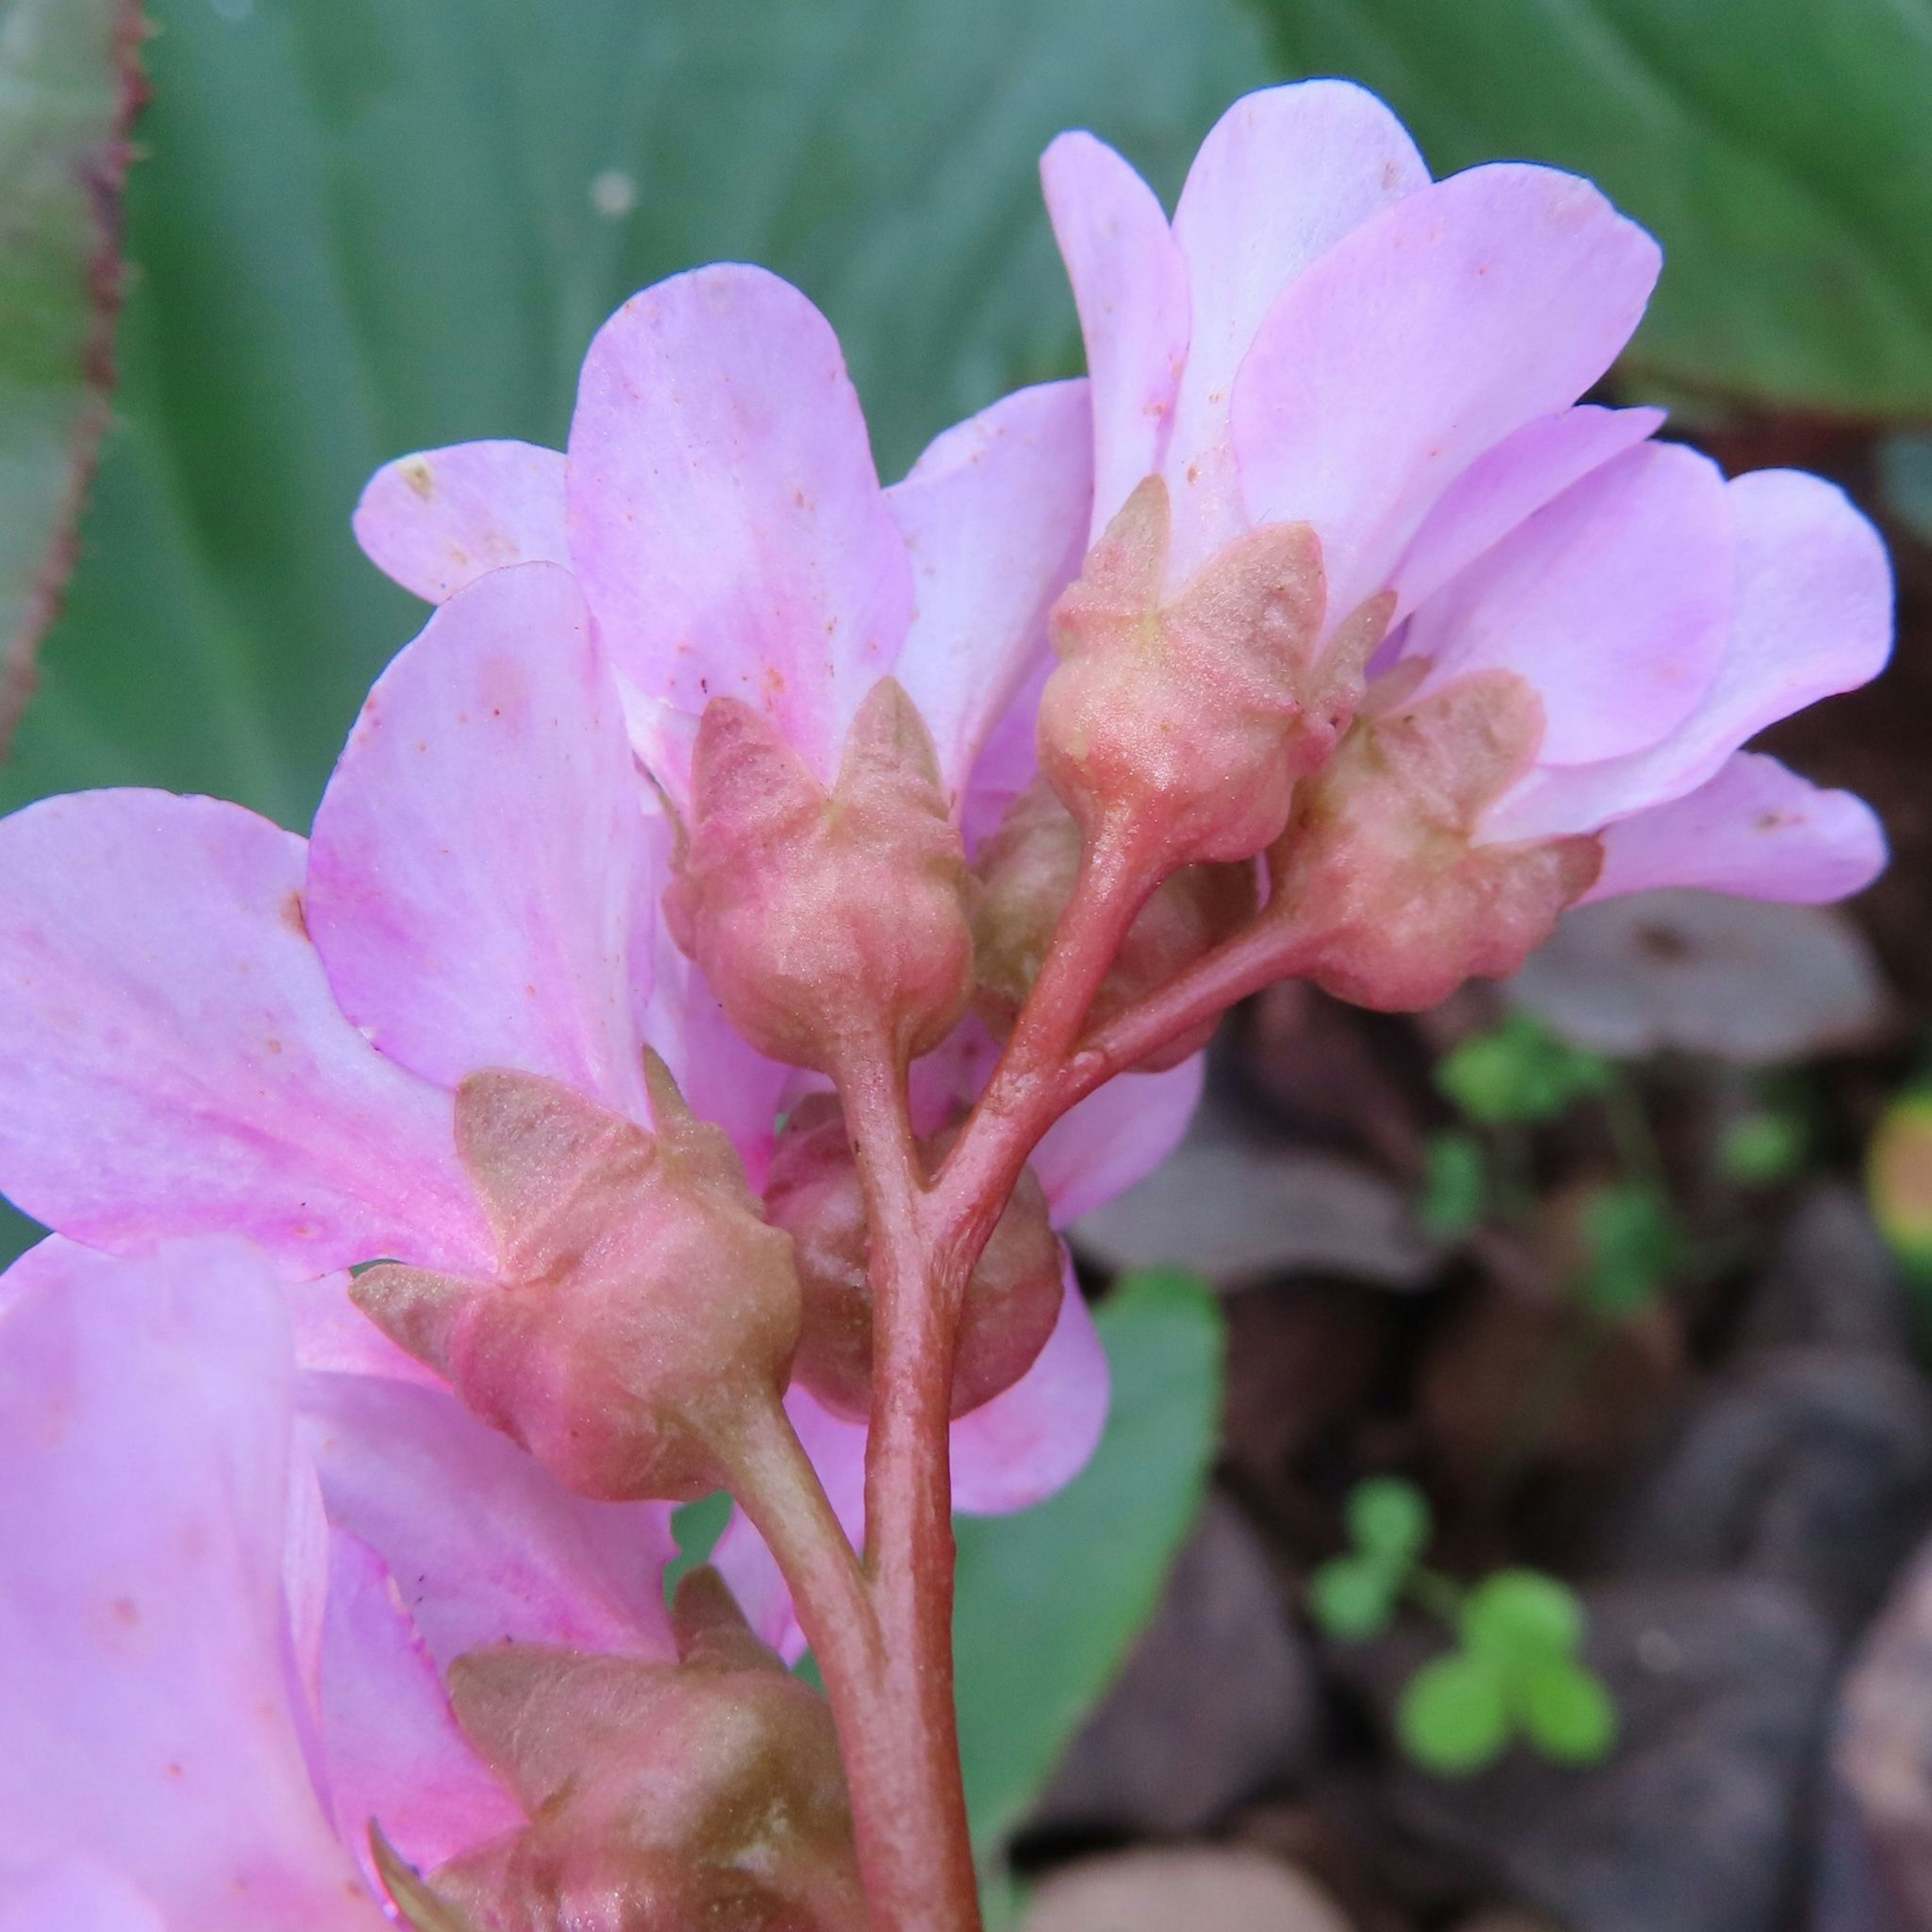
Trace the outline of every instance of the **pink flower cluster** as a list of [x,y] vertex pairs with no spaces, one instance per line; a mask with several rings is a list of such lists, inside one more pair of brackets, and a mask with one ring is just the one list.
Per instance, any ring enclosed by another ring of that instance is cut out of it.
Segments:
[[[836,339],[802,295],[755,268],[706,268],[637,295],[592,342],[566,452],[483,442],[403,458],[370,483],[355,529],[375,562],[440,608],[370,693],[306,841],[220,802],[126,790],[49,799],[0,824],[0,1187],[56,1232],[0,1283],[0,1924],[140,1932],[373,1927],[385,1922],[368,1821],[424,1870],[524,1832],[531,1794],[451,1707],[445,1678],[458,1658],[506,1641],[668,1661],[668,1505],[577,1496],[358,1312],[349,1273],[374,1262],[487,1283],[503,1264],[501,1233],[457,1149],[459,1094],[490,1069],[541,1077],[640,1131],[669,1131],[646,1087],[647,1047],[761,1188],[780,1120],[826,1082],[748,1046],[662,916],[694,808],[700,722],[721,698],[761,719],[829,795],[855,721],[882,677],[896,678],[929,734],[944,808],[970,856],[1033,780],[1054,604],[1142,480],[1165,482],[1173,592],[1254,530],[1306,524],[1318,542],[1325,635],[1385,598],[1364,708],[1337,712],[1336,770],[1378,720],[1444,704],[1468,743],[1466,694],[1509,690],[1512,736],[1475,787],[1439,786],[1449,866],[1588,841],[1567,896],[1672,883],[1802,899],[1856,890],[1884,856],[1870,812],[1740,747],[1774,718],[1875,674],[1889,645],[1890,581],[1874,533],[1830,485],[1784,471],[1725,481],[1705,458],[1655,437],[1660,414],[1582,404],[1635,327],[1658,266],[1655,246],[1583,182],[1539,168],[1490,166],[1436,184],[1388,111],[1352,86],[1316,82],[1238,103],[1203,146],[1172,224],[1126,164],[1085,134],[1054,143],[1045,179],[1085,328],[1091,379],[1022,390],[939,437],[902,482],[883,489]],[[1051,1494],[1084,1464],[1105,1418],[1107,1369],[1082,1296],[1070,1290],[1032,1367],[952,1426],[955,1507],[1003,1512]],[[1032,1160],[1058,1226],[1132,1183],[1178,1138],[1199,1089],[1198,1060],[1117,1079],[1065,1116]],[[795,1385],[785,1402],[842,1521],[860,1532],[866,1429]],[[939,1135],[983,1084],[996,1049],[970,1017],[912,1070],[916,1130]],[[757,1534],[736,1520],[718,1556],[754,1628],[790,1655],[802,1646],[790,1596]],[[1317,975],[1372,997],[1391,983],[1348,932],[1326,934]]]

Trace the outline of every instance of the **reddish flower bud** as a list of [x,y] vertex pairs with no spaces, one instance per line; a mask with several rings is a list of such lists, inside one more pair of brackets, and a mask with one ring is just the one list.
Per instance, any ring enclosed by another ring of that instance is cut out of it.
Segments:
[[596,1499],[691,1498],[720,1486],[716,1447],[751,1406],[782,1396],[799,1332],[801,1301],[788,1239],[766,1223],[726,1136],[688,1112],[661,1061],[647,1055],[655,1135],[548,1078],[497,1069],[471,1076],[457,1090],[458,1150],[476,1188],[498,1249],[498,1279],[486,1283],[388,1263],[362,1274],[351,1291],[359,1306],[400,1345],[446,1376],[470,1408],[526,1448],[572,1490]]
[[964,910],[964,860],[928,730],[902,688],[889,677],[874,686],[849,730],[837,781],[829,794],[768,719],[736,699],[713,698],[700,721],[692,764],[693,826],[664,908],[679,944],[702,966],[735,1027],[761,1052],[792,1064],[832,1072],[849,1042],[885,1034],[887,1047],[908,1058],[935,1046],[962,1013],[970,994],[970,941]]
[[[1005,1037],[1038,975],[1078,876],[1082,845],[1081,830],[1048,784],[1040,778],[1015,801],[995,834],[983,845],[974,866],[980,888],[973,916],[978,1010],[996,1036]],[[1169,874],[1136,918],[1091,1005],[1088,1023],[1096,1025],[1167,980],[1247,922],[1256,910],[1258,896],[1254,865],[1243,862],[1186,866]],[[1210,1021],[1174,1040],[1141,1064],[1144,1071],[1174,1066],[1205,1045],[1216,1024]]]
[[1211,559],[1170,602],[1161,591],[1170,535],[1170,505],[1165,482],[1150,476],[1136,489],[1088,556],[1082,576],[1063,595],[1053,614],[1053,641],[1061,662],[1045,686],[1039,719],[1042,768],[1090,838],[1110,820],[1135,842],[1148,863],[1166,869],[1194,861],[1245,860],[1265,848],[1282,829],[1295,781],[1325,761],[1361,697],[1364,667],[1386,627],[1391,604],[1384,596],[1363,608],[1322,646],[1326,590],[1318,540],[1306,524],[1266,524],[1245,533]]
[[850,1815],[830,1714],[824,1699],[753,1636],[715,1572],[704,1569],[684,1580],[674,1612],[681,1662],[676,1665],[517,1644],[460,1657],[449,1672],[452,1707],[463,1731],[530,1814],[528,1826],[447,1864],[424,1882],[376,1839],[378,1862],[406,1922],[426,1932],[858,1932],[867,1919],[853,1847]]
[[1327,767],[1298,793],[1292,823],[1269,856],[1274,886],[1268,917],[1280,920],[1298,972],[1342,999],[1384,1010],[1418,1010],[1437,1004],[1471,975],[1506,976],[1548,938],[1559,914],[1594,884],[1603,860],[1598,840],[1586,836],[1517,844],[1474,843],[1480,813],[1528,768],[1543,735],[1541,700],[1524,680],[1501,670],[1473,674],[1416,701],[1412,696],[1426,666],[1402,665],[1371,694],[1344,743]]
[[[766,1185],[766,1204],[772,1221],[794,1237],[806,1313],[794,1371],[796,1378],[835,1411],[858,1419],[870,1413],[873,1354],[873,1301],[868,1282],[868,1226],[862,1189],[841,1108],[832,1096],[812,1095],[796,1110],[778,1141]],[[1042,1188],[1028,1169],[988,1242],[966,1290],[957,1336],[951,1413],[964,1415],[1016,1382],[1042,1352],[1058,1318],[1064,1286],[1061,1256]],[[935,1164],[952,1144],[951,1131],[922,1144],[922,1153]]]

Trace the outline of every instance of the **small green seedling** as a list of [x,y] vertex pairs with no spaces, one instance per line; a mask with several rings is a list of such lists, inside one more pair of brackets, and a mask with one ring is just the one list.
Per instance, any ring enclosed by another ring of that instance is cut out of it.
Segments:
[[1748,1112],[1732,1122],[1721,1132],[1718,1146],[1718,1166],[1724,1178],[1742,1188],[1772,1187],[1791,1178],[1802,1168],[1810,1141],[1803,1119],[1794,1111],[1762,1108]]
[[1327,1634],[1343,1641],[1363,1641],[1382,1631],[1405,1595],[1449,1624],[1456,1643],[1418,1671],[1404,1688],[1396,1709],[1396,1734],[1404,1750],[1420,1766],[1445,1777],[1466,1776],[1490,1766],[1516,1738],[1560,1764],[1582,1765],[1600,1760],[1614,1745],[1617,1727],[1614,1703],[1604,1683],[1580,1658],[1586,1616],[1574,1592],[1546,1574],[1521,1567],[1498,1570],[1468,1590],[1419,1562],[1432,1533],[1429,1504],[1413,1484],[1382,1477],[1358,1484],[1346,1506],[1351,1550],[1319,1567],[1310,1582],[1310,1612]]
[[1438,1064],[1435,1075],[1438,1089],[1469,1120],[1488,1126],[1535,1124],[1557,1118],[1580,1100],[1605,1092],[1616,1078],[1616,1068],[1604,1057],[1569,1046],[1526,1012],[1514,1012],[1494,1029],[1462,1041]]
[[1648,1181],[1623,1181],[1605,1185],[1592,1192],[1581,1209],[1580,1226],[1588,1258],[1573,1285],[1584,1303],[1597,1313],[1614,1320],[1640,1313],[1658,1300],[1670,1276],[1685,1258],[1686,1244],[1680,1226],[1663,1189]]
[[1425,1232],[1437,1240],[1454,1241],[1464,1238],[1482,1223],[1488,1209],[1490,1189],[1486,1157],[1480,1142],[1472,1133],[1450,1129],[1430,1136],[1424,1145],[1425,1173],[1418,1214]]

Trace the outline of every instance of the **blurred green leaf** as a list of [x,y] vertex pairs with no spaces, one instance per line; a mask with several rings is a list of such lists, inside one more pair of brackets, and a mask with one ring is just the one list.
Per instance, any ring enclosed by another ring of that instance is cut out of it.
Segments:
[[1230,98],[1267,76],[1262,33],[1231,0],[993,0],[968,9],[938,0],[748,0],[728,8],[614,0],[156,0],[146,160],[130,184],[128,249],[139,272],[122,327],[123,388],[65,620],[48,643],[42,694],[26,715],[0,805],[83,784],[146,783],[234,796],[302,830],[369,681],[424,615],[356,554],[347,519],[366,476],[392,454],[479,435],[562,441],[583,350],[596,325],[637,286],[694,263],[732,258],[761,261],[801,284],[838,327],[871,416],[882,471],[898,474],[932,434],[1017,382],[1078,369],[1078,330],[1038,194],[1036,155],[1058,129],[1090,122],[1172,190],[1197,140]]
[[1345,1511],[1349,1532],[1358,1548],[1395,1567],[1404,1566],[1424,1550],[1432,1533],[1432,1514],[1427,1498],[1417,1485],[1402,1478],[1384,1476],[1369,1478],[1354,1485],[1348,1498]]
[[1473,1136],[1454,1130],[1430,1135],[1424,1147],[1425,1172],[1418,1215],[1426,1233],[1443,1241],[1460,1240],[1480,1225],[1485,1211],[1487,1193],[1486,1163],[1482,1147]]
[[1769,404],[1859,413],[1924,416],[1932,410],[1932,11],[1922,0],[1256,0],[1286,66],[1300,74],[1346,74],[1381,92],[1409,124],[1438,173],[1500,158],[1528,158],[1587,173],[1665,243],[1668,259],[1658,292],[1630,353],[1634,365],[1666,388],[1713,389]]
[[1555,1119],[1581,1098],[1603,1091],[1615,1076],[1610,1064],[1597,1054],[1572,1046],[1552,1034],[1534,1016],[1520,1010],[1511,1012],[1494,1030],[1463,1040],[1438,1062],[1435,1077],[1439,1090],[1472,1120],[1490,1126]]
[[1396,1710],[1397,1736],[1406,1752],[1422,1767],[1449,1776],[1467,1774],[1486,1767],[1499,1756],[1508,1742],[1510,1730],[1504,1670],[1492,1658],[1460,1649],[1435,1659],[1418,1671],[1405,1687]]
[[1169,1565],[1197,1513],[1218,1436],[1222,1336],[1218,1311],[1204,1288],[1168,1276],[1128,1278],[1097,1312],[1114,1378],[1113,1403],[1105,1436],[1090,1466],[1066,1491],[1015,1517],[960,1519],[956,1524],[959,1558],[955,1624],[961,1744],[968,1803],[982,1853],[991,1853],[1018,1823],[1156,1605]]
[[1607,1184],[1594,1192],[1582,1206],[1581,1229],[1590,1258],[1576,1283],[1578,1292],[1591,1307],[1605,1316],[1623,1316],[1641,1312],[1658,1297],[1670,1274],[1684,1259],[1684,1237],[1668,1200],[1660,1188],[1648,1181]]
[[1402,1580],[1401,1568],[1372,1555],[1351,1555],[1334,1558],[1318,1566],[1309,1580],[1306,1599],[1310,1616],[1326,1634],[1343,1642],[1361,1642],[1378,1634],[1388,1622]]
[[1876,451],[1880,486],[1886,508],[1922,542],[1932,542],[1932,435],[1921,430],[1898,430],[1882,439]]
[[1802,1166],[1808,1140],[1804,1122],[1790,1112],[1760,1111],[1748,1114],[1728,1124],[1720,1136],[1718,1152],[1718,1166],[1726,1178],[1744,1186],[1766,1186],[1791,1178]]
[[1470,1591],[1460,1618],[1461,1634],[1468,1649],[1510,1667],[1520,1659],[1565,1655],[1575,1649],[1584,1631],[1584,1612],[1574,1592],[1553,1577],[1538,1570],[1512,1568],[1493,1573]]
[[1509,1696],[1512,1711],[1531,1742],[1546,1756],[1564,1763],[1585,1764],[1600,1761],[1613,1747],[1618,1729],[1615,1705],[1608,1688],[1594,1672],[1567,1656],[1545,1655],[1520,1659],[1510,1676]]
[[128,163],[128,136],[140,97],[136,56],[142,32],[138,0],[0,0],[0,747],[32,691],[36,648],[56,612],[72,559],[75,523],[108,410],[114,320],[121,294],[121,193]]

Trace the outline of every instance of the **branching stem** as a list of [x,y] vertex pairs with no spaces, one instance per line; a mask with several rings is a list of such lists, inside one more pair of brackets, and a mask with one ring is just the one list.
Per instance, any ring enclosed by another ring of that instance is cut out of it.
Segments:
[[857,1564],[788,1422],[760,1436],[743,1470],[740,1499],[784,1571],[826,1682],[840,1732],[874,1932],[980,1932],[980,1919],[958,1758],[951,1640],[954,1564],[950,1460],[950,1401],[958,1315],[973,1268],[1038,1140],[1066,1110],[1109,1078],[1283,971],[1284,935],[1264,920],[1081,1040],[1094,1000],[1132,922],[1160,880],[1124,832],[1094,840],[1044,966],[991,1078],[938,1176],[926,1180],[910,1120],[903,1060],[884,1039],[854,1045],[836,1071],[838,1085],[866,1196],[874,1329],[873,1400],[866,1462],[866,1557]]

